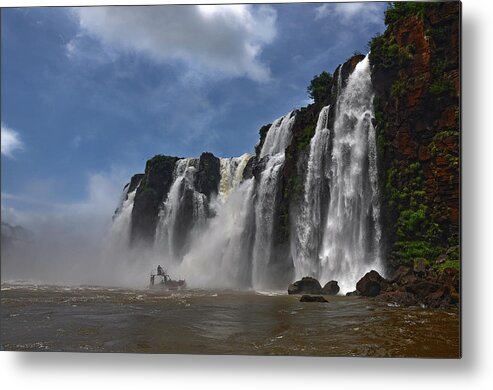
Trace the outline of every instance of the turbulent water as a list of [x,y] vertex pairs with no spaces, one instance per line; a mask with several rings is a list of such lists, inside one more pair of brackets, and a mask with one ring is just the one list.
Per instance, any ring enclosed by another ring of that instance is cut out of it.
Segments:
[[218,354],[296,355],[412,357],[459,357],[459,310],[431,310],[419,308],[401,308],[357,297],[328,297],[329,303],[301,303],[294,296],[245,292],[196,290],[178,293],[93,287],[18,286],[2,284],[1,289],[1,350],[54,351],[83,351]]

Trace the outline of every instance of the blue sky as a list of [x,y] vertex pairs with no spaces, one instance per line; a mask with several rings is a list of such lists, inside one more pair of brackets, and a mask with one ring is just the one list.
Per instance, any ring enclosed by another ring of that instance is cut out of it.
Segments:
[[309,103],[306,87],[313,76],[325,70],[332,71],[355,51],[366,53],[369,38],[384,30],[383,15],[387,3],[323,4],[318,3],[212,7],[187,6],[92,8],[43,8],[1,9],[2,79],[2,219],[23,222],[21,217],[35,213],[83,211],[107,212],[110,216],[122,187],[131,174],[143,171],[146,160],[156,154],[197,156],[204,150],[222,157],[237,156],[254,150],[260,127],[291,110]]

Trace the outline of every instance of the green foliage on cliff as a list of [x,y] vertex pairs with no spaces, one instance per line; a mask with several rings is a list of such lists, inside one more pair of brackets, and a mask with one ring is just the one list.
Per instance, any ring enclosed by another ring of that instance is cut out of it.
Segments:
[[398,241],[395,243],[396,251],[392,254],[399,259],[399,263],[405,265],[409,265],[413,263],[415,259],[422,258],[433,260],[439,255],[442,249],[434,245],[428,241],[422,240],[410,240],[406,241]]
[[381,35],[378,35],[373,38],[370,43],[370,47],[371,51],[369,55],[369,58],[372,65],[378,66],[384,69],[388,69],[405,66],[413,57],[414,48],[410,45],[403,47],[398,45],[395,40],[394,36],[385,34]]
[[146,172],[147,172],[151,169],[156,168],[163,165],[164,164],[173,164],[175,163],[177,159],[176,157],[161,155],[155,155],[155,156],[147,161],[146,166]]
[[398,216],[395,223],[396,239],[392,256],[398,259],[400,263],[408,264],[417,258],[424,258],[432,261],[441,253],[442,248],[437,244],[437,240],[441,233],[440,227],[431,217],[431,211],[426,204],[426,193],[423,189],[424,183],[420,162],[415,162],[403,169],[391,168],[387,171],[387,180],[384,188],[388,198],[388,206]]
[[454,87],[452,83],[448,80],[443,78],[438,78],[440,79],[434,80],[430,86],[430,93],[433,95],[452,95],[454,91]]
[[315,124],[310,124],[303,129],[299,136],[298,141],[296,145],[297,150],[303,150],[309,145],[311,140],[315,133],[316,128]]
[[409,2],[406,1],[402,2],[394,2],[390,3],[385,13],[385,18],[384,20],[386,25],[389,25],[409,16],[416,16],[423,17],[426,10],[437,6],[437,4],[432,2]]
[[400,97],[403,95],[406,90],[407,86],[405,82],[401,80],[395,80],[391,88],[391,94],[390,92],[391,97]]
[[329,99],[331,91],[332,79],[332,75],[324,70],[321,74],[314,77],[307,88],[307,91],[310,97],[310,98],[314,99],[315,103],[323,102]]

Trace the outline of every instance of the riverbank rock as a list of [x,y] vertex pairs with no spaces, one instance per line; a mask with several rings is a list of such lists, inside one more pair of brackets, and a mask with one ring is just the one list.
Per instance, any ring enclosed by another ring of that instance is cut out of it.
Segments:
[[369,297],[376,297],[375,299],[379,301],[391,302],[398,305],[407,306],[414,306],[423,305],[432,308],[443,308],[455,306],[459,303],[460,297],[460,272],[456,269],[448,268],[442,271],[439,271],[425,264],[420,264],[413,268],[401,266],[394,273],[389,281],[386,280],[375,271],[368,272],[357,284],[357,292],[361,295]]
[[322,289],[322,294],[325,295],[337,295],[340,290],[340,288],[337,281],[329,281],[329,282],[325,284],[325,285]]
[[322,296],[304,295],[302,295],[300,299],[300,302],[318,302],[327,303],[328,301]]
[[358,291],[356,290],[355,290],[351,292],[347,292],[346,295],[347,296],[358,296],[360,295]]
[[288,290],[288,294],[322,294],[322,288],[318,280],[314,278],[310,277],[304,277],[300,280],[296,281],[290,285],[289,284]]
[[374,297],[380,294],[380,292],[385,290],[388,286],[388,282],[375,270],[371,270],[371,271],[367,273],[358,281],[356,285],[356,289],[359,293],[359,294],[363,296]]

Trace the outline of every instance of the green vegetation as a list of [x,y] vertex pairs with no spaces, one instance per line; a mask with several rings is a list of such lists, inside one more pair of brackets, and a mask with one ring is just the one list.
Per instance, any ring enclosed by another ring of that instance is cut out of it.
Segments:
[[423,17],[427,9],[430,9],[439,5],[438,3],[426,2],[409,2],[394,2],[390,3],[385,13],[385,18],[384,20],[386,25],[392,24],[403,18],[410,16],[414,16]]
[[434,259],[441,253],[441,248],[434,245],[428,241],[420,240],[414,240],[410,241],[398,241],[395,243],[396,251],[392,254],[399,259],[399,263],[406,265],[412,265],[417,258]]
[[439,264],[438,263],[435,267],[436,270],[443,272],[445,269],[450,268],[458,270],[460,269],[460,261],[458,260],[448,260],[443,263]]
[[320,75],[316,76],[311,80],[310,84],[307,88],[307,91],[310,97],[310,98],[314,99],[315,103],[319,103],[325,101],[330,97],[332,82],[332,75],[324,70]]
[[454,91],[454,87],[451,81],[441,77],[441,78],[434,80],[430,86],[430,93],[433,95],[453,95]]
[[433,261],[443,250],[437,243],[441,230],[439,226],[431,217],[431,211],[426,203],[427,200],[420,162],[415,162],[403,169],[392,168],[388,169],[385,187],[385,191],[388,198],[389,207],[397,214],[397,220],[395,225],[396,241],[392,255],[403,264],[409,264],[417,258],[422,258]]
[[390,96],[394,98],[403,96],[404,92],[405,93],[407,86],[405,82],[401,80],[395,80],[392,85]]
[[410,45],[403,47],[399,46],[395,41],[395,37],[392,35],[382,34],[384,35],[377,35],[371,40],[370,45],[371,52],[369,57],[371,64],[386,69],[390,69],[403,66],[413,59],[414,46]]
[[152,188],[148,187],[146,187],[143,189],[143,193],[147,195],[152,195],[152,196],[156,195],[156,190]]
[[147,161],[146,166],[146,172],[151,169],[155,167],[159,167],[163,165],[164,164],[173,164],[176,162],[177,158],[178,157],[174,157],[162,155],[155,155],[155,156]]
[[311,124],[306,126],[300,134],[297,140],[296,147],[297,150],[303,150],[309,145],[311,140],[315,133],[316,128],[316,124]]

